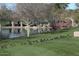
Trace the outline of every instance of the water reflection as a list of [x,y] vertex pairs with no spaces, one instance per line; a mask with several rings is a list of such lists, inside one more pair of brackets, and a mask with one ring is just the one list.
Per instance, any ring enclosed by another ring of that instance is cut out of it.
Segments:
[[[28,31],[24,30],[21,32],[20,33],[20,29],[15,29],[13,33],[12,34],[11,29],[2,29],[0,33],[0,38],[12,38],[24,36],[28,33],[26,32]],[[38,33],[38,30],[35,30],[31,29],[30,31],[30,35],[33,35]]]

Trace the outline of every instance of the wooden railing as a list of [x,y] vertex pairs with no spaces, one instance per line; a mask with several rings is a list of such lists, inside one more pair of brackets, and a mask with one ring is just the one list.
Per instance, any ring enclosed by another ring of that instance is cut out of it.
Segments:
[[27,36],[29,37],[30,31],[30,29],[37,30],[38,30],[38,32],[42,31],[39,29],[42,29],[44,31],[46,28],[48,32],[51,28],[49,25],[49,24],[41,26],[41,25],[34,26],[26,25],[28,26],[23,26],[21,21],[20,23],[20,26],[14,26],[14,22],[11,22],[11,25],[13,26],[1,26],[0,24],[0,30],[1,28],[4,29],[11,29],[11,33],[14,33],[15,29],[20,29],[20,32],[22,32],[24,28],[27,32]]

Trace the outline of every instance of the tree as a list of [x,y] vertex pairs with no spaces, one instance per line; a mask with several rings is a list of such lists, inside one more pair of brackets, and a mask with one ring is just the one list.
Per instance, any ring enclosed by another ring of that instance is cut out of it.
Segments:
[[[36,3],[31,4],[33,3],[22,3],[24,4],[20,3],[18,4],[16,4],[16,11],[20,16],[23,21],[23,19],[26,20],[27,26],[28,24],[29,23],[33,23],[31,24],[35,23],[39,23],[37,24],[44,22],[42,21],[49,23],[49,22],[53,22],[54,21],[52,20],[56,20],[60,18],[60,15],[63,9],[63,12],[67,6],[67,4],[63,4],[57,3],[58,4],[53,4],[47,3],[49,4],[38,3],[40,4]],[[53,18],[54,16],[54,19]],[[30,22],[28,22],[28,21],[29,21]]]
[[[17,12],[21,17],[22,21],[24,18],[24,21],[25,19],[27,24],[25,24],[29,26],[26,27],[30,26],[28,24],[30,23],[34,24],[33,23],[37,22],[37,24],[38,24],[43,21],[47,19],[49,16],[49,12],[51,11],[49,11],[51,8],[50,9],[51,5],[49,4],[35,4],[37,3],[33,4],[29,3],[30,4],[26,3],[28,4],[17,4],[16,7]],[[29,33],[30,30],[29,31],[28,29],[27,34]],[[28,35],[26,35],[28,36],[30,35]],[[41,21],[41,19],[42,19],[42,20]],[[29,22],[28,23],[28,21],[29,21]]]
[[79,9],[79,3],[76,3],[77,9]]
[[[1,8],[0,8],[0,22],[3,24],[4,24],[4,21],[6,23],[7,21],[11,20],[11,14],[12,14],[12,11],[8,9],[5,4],[0,4]],[[6,21],[6,22],[5,21]]]
[[0,38],[4,38],[6,36],[2,34],[2,27],[1,26],[8,22],[10,19],[11,21],[11,17],[12,11],[8,9],[4,3],[0,4]]
[[66,12],[66,7],[68,7],[68,3],[57,3],[55,4],[54,5],[54,6],[52,10],[52,14],[54,11],[54,15],[58,17],[56,18],[60,18],[57,20],[61,19],[63,13]]

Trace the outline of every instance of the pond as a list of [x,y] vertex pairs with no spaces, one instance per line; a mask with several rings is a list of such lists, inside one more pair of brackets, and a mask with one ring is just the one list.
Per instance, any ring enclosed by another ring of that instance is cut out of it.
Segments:
[[[2,29],[1,32],[2,36],[0,37],[7,38],[14,38],[24,36],[28,33],[26,32],[28,31],[24,30],[21,32],[17,29],[15,29],[14,34],[13,32],[12,34],[10,29]],[[30,35],[33,35],[38,33],[38,30],[32,30],[31,28],[30,33]]]
[[4,38],[13,38],[23,36],[27,33],[22,32],[20,34],[19,32],[15,30],[15,32],[13,33],[11,33],[10,29],[2,29],[1,31],[3,39]]

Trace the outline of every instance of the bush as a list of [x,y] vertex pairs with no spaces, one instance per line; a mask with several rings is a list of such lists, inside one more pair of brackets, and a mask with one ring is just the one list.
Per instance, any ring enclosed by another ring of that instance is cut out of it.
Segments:
[[39,41],[37,40],[34,41],[37,43],[39,43]]
[[48,41],[50,39],[47,38],[46,40]]
[[27,43],[24,43],[25,46]]
[[27,41],[29,45],[32,45],[32,42],[28,40]]
[[40,42],[43,42],[45,40],[41,39],[40,38]]
[[34,43],[35,43],[35,41],[31,41]]
[[45,41],[46,41],[46,39],[42,39]]
[[11,47],[14,47],[16,45],[14,44],[10,44]]
[[7,45],[1,45],[0,48],[1,48],[4,49],[2,48],[7,48]]
[[68,36],[61,35],[60,38],[66,38]]
[[52,40],[53,40],[53,38],[49,39]]
[[58,39],[60,37],[54,37],[54,39]]

